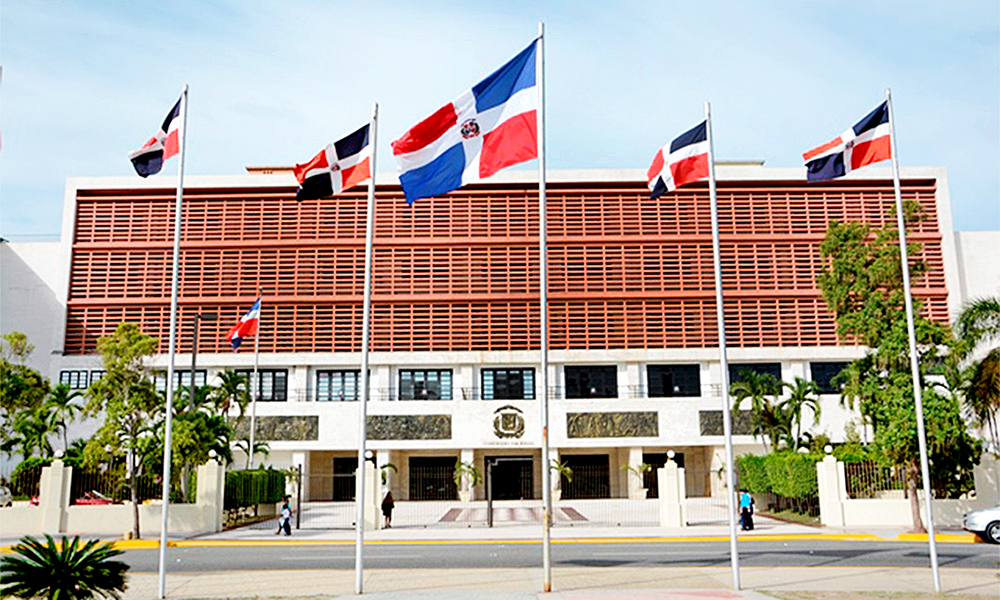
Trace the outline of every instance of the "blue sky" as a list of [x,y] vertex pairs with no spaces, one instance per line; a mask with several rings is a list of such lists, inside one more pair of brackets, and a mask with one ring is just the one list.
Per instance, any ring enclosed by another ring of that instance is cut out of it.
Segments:
[[[148,140],[186,83],[191,85],[187,174],[242,174],[246,165],[287,165],[308,160],[324,145],[366,122],[373,99],[381,104],[379,171],[395,170],[388,143],[513,56],[533,39],[539,19],[546,23],[547,155],[549,168],[647,168],[657,148],[701,119],[704,100],[712,101],[717,159],[763,159],[769,167],[800,166],[802,152],[839,134],[882,101],[885,87],[893,89],[900,160],[904,166],[947,166],[954,224],[958,230],[996,230],[1000,228],[1000,8],[997,0],[941,2],[909,1],[765,2],[513,1],[487,3],[449,0],[347,2],[295,0],[260,2],[253,0],[149,2],[30,0],[4,3],[0,23],[0,62],[4,66],[0,101],[3,148],[0,154],[0,236],[25,240],[59,235],[65,177],[133,174],[126,154]],[[176,160],[163,173],[174,174]]]

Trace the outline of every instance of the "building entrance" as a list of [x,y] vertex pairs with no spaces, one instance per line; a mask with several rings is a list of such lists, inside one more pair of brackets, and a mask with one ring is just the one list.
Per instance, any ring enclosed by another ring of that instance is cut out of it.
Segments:
[[529,456],[486,456],[484,460],[486,466],[485,483],[488,490],[492,489],[492,500],[521,500],[534,498],[533,471],[533,459]]

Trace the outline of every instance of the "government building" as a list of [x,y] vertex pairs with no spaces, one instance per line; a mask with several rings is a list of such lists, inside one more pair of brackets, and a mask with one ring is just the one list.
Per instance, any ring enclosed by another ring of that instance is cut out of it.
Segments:
[[[636,479],[625,466],[663,465],[669,451],[684,468],[688,497],[718,496],[723,488],[724,440],[708,182],[687,186],[651,202],[642,171],[608,170],[550,171],[547,182],[549,347],[548,390],[539,389],[540,327],[538,183],[535,170],[506,170],[490,181],[407,206],[395,175],[379,174],[376,196],[367,443],[380,465],[393,464],[386,481],[397,500],[450,500],[458,497],[453,471],[456,460],[492,468],[492,495],[498,499],[541,498],[542,396],[549,395],[551,457],[573,468],[574,478],[560,483],[562,498],[630,498],[646,489],[656,495],[655,469]],[[256,342],[260,348],[256,438],[267,441],[271,453],[256,462],[303,469],[303,495],[313,501],[351,500],[357,463],[366,209],[365,185],[333,198],[298,202],[290,168],[251,168],[241,176],[190,176],[185,180],[178,318],[177,384],[187,386],[195,347],[195,382],[210,385],[225,368],[251,374]],[[822,390],[822,417],[816,426],[807,411],[803,426],[840,442],[851,422],[861,435],[868,435],[858,416],[842,406],[832,378],[864,350],[839,337],[816,283],[824,265],[818,248],[831,221],[862,221],[876,227],[895,222],[893,186],[889,168],[871,168],[825,183],[806,183],[803,169],[772,169],[756,163],[722,163],[717,167],[723,289],[730,379],[748,370],[816,381]],[[60,242],[3,242],[3,333],[19,329],[37,347],[31,362],[53,381],[82,389],[102,374],[96,341],[127,320],[161,341],[153,368],[165,373],[169,330],[175,177],[85,177],[67,181]],[[948,324],[966,299],[1000,293],[999,232],[955,232],[952,228],[947,177],[943,167],[902,169],[903,198],[920,203],[926,218],[908,232],[930,270],[914,282],[913,291],[928,317]],[[262,295],[261,332],[234,353],[224,336],[258,297]],[[736,454],[763,451],[743,418],[735,419]],[[479,483],[473,493],[480,500],[487,490]]]

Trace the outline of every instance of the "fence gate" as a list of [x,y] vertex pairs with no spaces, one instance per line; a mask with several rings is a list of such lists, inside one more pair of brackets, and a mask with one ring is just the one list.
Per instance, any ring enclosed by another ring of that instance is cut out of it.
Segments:
[[314,473],[300,475],[298,501],[294,523],[297,529],[351,529],[355,527],[356,505],[356,483],[357,457],[339,457],[333,459],[332,472],[324,473]]

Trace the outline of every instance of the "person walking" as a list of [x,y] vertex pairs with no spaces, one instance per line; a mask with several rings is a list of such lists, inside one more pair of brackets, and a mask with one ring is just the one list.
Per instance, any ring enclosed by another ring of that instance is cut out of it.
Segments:
[[747,490],[741,488],[739,498],[741,525],[742,530],[746,531],[754,529],[753,516],[753,505],[754,503],[752,497]]
[[394,506],[394,502],[391,490],[388,491],[381,504],[381,508],[384,518],[383,528],[391,528],[391,517]]
[[290,519],[292,512],[290,506],[290,496],[286,495],[283,500],[284,501],[280,510],[280,516],[278,520],[278,528],[274,535],[280,535],[283,531],[286,536],[291,536],[291,530]]

